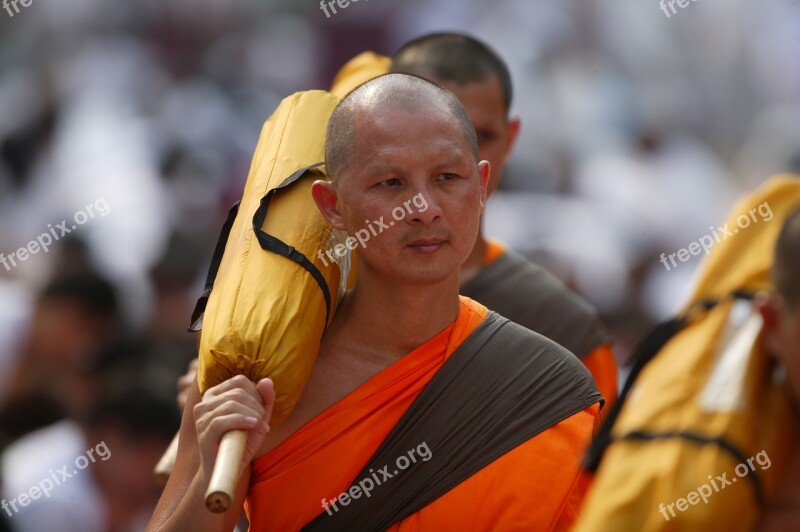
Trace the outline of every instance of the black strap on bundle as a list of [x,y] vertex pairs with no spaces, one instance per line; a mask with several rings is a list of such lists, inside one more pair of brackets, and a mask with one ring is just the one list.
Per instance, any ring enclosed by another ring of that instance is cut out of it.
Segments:
[[231,208],[223,225],[216,245],[214,251],[207,275],[203,293],[198,299],[192,314],[188,332],[195,332],[202,329],[202,320],[213,285],[216,278],[225,248],[234,222],[239,210],[240,202],[236,202]]
[[[261,201],[253,217],[253,230],[262,249],[275,253],[295,262],[311,274],[321,289],[326,303],[326,324],[329,320],[332,302],[331,295],[324,277],[317,267],[304,255],[291,246],[276,237],[265,232],[262,228],[266,219],[270,202],[277,192],[293,184],[308,171],[324,164],[320,162],[301,168],[293,173],[278,186],[268,191]],[[217,242],[207,276],[203,292],[197,302],[191,318],[190,333],[202,329],[202,319],[212,290],[234,221],[238,213],[240,203],[238,201],[230,210]]]
[[324,277],[317,267],[304,255],[295,248],[287,244],[276,237],[265,232],[262,228],[268,212],[270,202],[275,194],[280,190],[289,186],[295,182],[308,171],[324,164],[322,161],[297,170],[279,185],[268,192],[263,198],[253,218],[253,229],[259,243],[264,250],[273,252],[295,262],[306,270],[315,280],[322,291],[326,306],[326,324],[328,323],[332,306],[331,295]]
[[[632,367],[618,398],[590,447],[584,460],[584,468],[591,473],[595,473],[606,450],[614,439],[611,434],[614,426],[639,375],[646,366],[677,333],[699,316],[705,314],[727,298],[724,297],[716,300],[708,299],[699,301],[695,304],[683,315],[658,324],[637,346],[633,351],[631,358],[633,362]],[[735,299],[751,300],[755,295],[751,292],[740,290],[734,290],[728,297]],[[625,439],[642,439],[640,438],[621,438]]]
[[[691,442],[698,445],[714,445],[724,450],[732,457],[734,461],[740,464],[747,463],[748,457],[738,447],[725,438],[721,437],[711,437],[687,431],[667,431],[663,432],[633,431],[619,438],[620,440],[629,441],[649,441],[671,439],[679,439]],[[756,501],[760,506],[764,506],[764,494],[762,481],[758,471],[751,470],[747,476],[752,484]]]

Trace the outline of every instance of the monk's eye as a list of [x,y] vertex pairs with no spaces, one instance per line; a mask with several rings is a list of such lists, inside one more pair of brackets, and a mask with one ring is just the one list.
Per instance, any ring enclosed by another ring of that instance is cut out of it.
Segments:
[[457,178],[457,174],[453,173],[442,173],[437,176],[437,181],[442,182],[448,182],[453,180]]
[[387,187],[396,187],[401,185],[401,183],[399,179],[395,178],[391,178],[386,180],[382,181],[382,184]]
[[497,135],[493,132],[489,131],[477,131],[478,142],[482,144],[491,142],[497,139]]

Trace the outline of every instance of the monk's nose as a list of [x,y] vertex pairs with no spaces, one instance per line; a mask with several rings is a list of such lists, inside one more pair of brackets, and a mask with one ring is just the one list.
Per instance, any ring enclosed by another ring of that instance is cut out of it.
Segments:
[[427,225],[435,223],[441,219],[443,212],[440,204],[437,200],[435,195],[421,189],[412,199],[410,206],[411,210],[407,220],[411,223],[414,223]]

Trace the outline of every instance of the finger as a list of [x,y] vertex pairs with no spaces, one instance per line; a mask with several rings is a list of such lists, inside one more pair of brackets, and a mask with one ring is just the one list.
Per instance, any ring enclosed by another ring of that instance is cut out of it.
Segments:
[[177,397],[177,403],[180,410],[182,411],[185,407],[189,393],[189,392],[188,388],[179,393]]
[[240,389],[247,392],[260,401],[259,395],[255,388],[255,384],[246,377],[242,375],[237,375],[222,382],[221,383],[206,390],[204,396],[214,397],[223,394],[232,390]]
[[271,419],[273,407],[275,402],[275,395],[274,384],[272,380],[267,378],[261,380],[257,383],[256,388],[263,402],[263,406],[265,411],[264,419],[268,424]]
[[214,442],[218,443],[224,434],[233,430],[245,430],[249,431],[253,429],[262,430],[262,421],[257,417],[240,413],[234,413],[230,414],[216,416],[208,422],[208,427],[202,433],[201,439],[209,439]]
[[264,406],[263,401],[260,395],[257,391],[254,386],[252,390],[233,389],[211,399],[211,404],[229,402],[236,403],[247,406],[263,414],[264,410]]
[[188,366],[185,374],[181,375],[178,379],[178,383],[179,389],[190,383],[194,380],[197,373],[198,363],[198,359],[192,359]]
[[265,410],[260,398],[255,398],[245,393],[241,390],[232,390],[223,395],[209,398],[204,398],[200,403],[195,406],[195,415],[198,421],[202,421],[206,416],[213,416],[225,415],[235,413],[241,413],[255,417],[261,422],[264,418]]
[[187,374],[178,378],[177,385],[179,389],[183,389],[189,386],[194,380],[196,374]]
[[243,457],[243,465],[247,465],[251,462],[261,446],[267,433],[269,432],[269,426],[262,419],[256,426],[249,430],[247,436],[246,451]]

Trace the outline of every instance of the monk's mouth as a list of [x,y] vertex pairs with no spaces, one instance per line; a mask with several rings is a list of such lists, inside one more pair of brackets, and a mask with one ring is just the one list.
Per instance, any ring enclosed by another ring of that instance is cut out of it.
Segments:
[[408,247],[419,253],[428,254],[433,254],[440,250],[447,242],[446,240],[438,239],[419,239],[408,244]]

